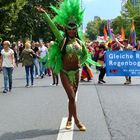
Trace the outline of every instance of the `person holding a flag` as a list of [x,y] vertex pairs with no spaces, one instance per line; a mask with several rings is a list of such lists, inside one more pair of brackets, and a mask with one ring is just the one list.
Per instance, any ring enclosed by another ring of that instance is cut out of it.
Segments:
[[[120,46],[121,50],[133,50],[133,46],[132,46],[129,44],[127,39],[125,39],[123,40],[123,44],[120,43],[117,38],[114,38],[117,44]],[[131,84],[131,76],[125,76],[125,78],[126,80],[124,84],[126,85]]]

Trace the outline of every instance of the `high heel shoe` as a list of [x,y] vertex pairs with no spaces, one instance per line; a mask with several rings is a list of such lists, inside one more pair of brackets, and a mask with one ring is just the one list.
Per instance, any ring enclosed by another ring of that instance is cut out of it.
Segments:
[[72,122],[71,121],[67,121],[66,125],[66,129],[71,129],[72,127]]
[[79,123],[75,125],[79,128],[80,131],[86,131],[86,127],[81,123]]

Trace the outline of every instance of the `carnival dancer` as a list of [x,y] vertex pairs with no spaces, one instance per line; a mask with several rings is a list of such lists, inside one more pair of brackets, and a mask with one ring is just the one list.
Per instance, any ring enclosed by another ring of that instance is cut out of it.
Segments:
[[[81,131],[85,131],[86,127],[81,123],[77,114],[76,108],[76,104],[75,99],[79,82],[79,71],[80,65],[86,63],[86,60],[90,61],[88,58],[88,53],[86,48],[83,43],[80,39],[79,34],[80,36],[79,28],[82,22],[83,16],[84,11],[81,9],[80,0],[65,0],[60,4],[59,8],[57,8],[53,6],[51,6],[52,8],[57,14],[53,20],[53,22],[51,19],[44,9],[41,6],[36,8],[40,11],[44,13],[43,15],[55,36],[56,40],[50,48],[49,50],[49,54],[48,58],[49,62],[48,62],[51,69],[53,69],[53,72],[57,74],[60,73],[60,76],[62,84],[67,94],[69,100],[68,105],[69,114],[68,117],[66,125],[66,129],[71,129],[72,125],[72,118],[73,116],[76,125],[79,129]],[[64,31],[62,34],[57,28],[54,23],[56,23],[64,27]]]

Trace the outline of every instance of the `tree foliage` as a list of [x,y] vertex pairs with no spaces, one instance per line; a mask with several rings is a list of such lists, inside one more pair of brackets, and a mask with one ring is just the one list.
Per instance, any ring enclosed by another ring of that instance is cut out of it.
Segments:
[[[137,4],[134,6],[132,5],[131,0],[128,0],[121,12],[121,16],[119,16],[111,20],[112,21],[111,24],[111,28],[113,28],[114,34],[119,34],[117,33],[121,34],[121,28],[123,25],[125,32],[126,39],[127,37],[128,39],[130,35],[130,31],[132,20],[134,20],[135,24],[136,33],[137,35],[137,39],[140,40],[140,0],[137,0]],[[88,37],[93,40],[94,38],[95,40],[97,36],[102,36],[103,34],[103,28],[105,24],[106,26],[107,22],[106,20],[101,20],[99,17],[97,20],[91,21],[87,24],[87,28],[86,32]]]
[[[37,40],[39,38],[44,38],[44,40],[52,40],[53,38],[53,34],[52,34],[50,29],[46,22],[45,23],[41,16],[39,12],[35,9],[35,6],[39,5],[43,5],[43,6],[49,14],[53,17],[53,14],[50,8],[49,9],[50,4],[54,5],[56,4],[56,0],[30,0],[24,7],[22,11],[20,11],[18,19],[16,23],[15,22],[15,27],[13,31],[15,35],[15,33],[17,33],[17,37],[24,38],[32,38],[33,40]],[[44,4],[44,3],[46,3],[45,7]]]
[[13,22],[15,22],[17,20],[18,16],[18,14],[22,8],[27,2],[26,0],[2,0],[0,3],[0,33],[3,34],[8,35],[12,29]]
[[128,34],[130,31],[131,24],[133,19],[135,23],[136,35],[137,33],[137,39],[140,40],[140,19],[139,21],[140,17],[140,0],[137,0],[137,1],[136,5],[132,5],[131,0],[128,0],[124,7],[124,9],[122,11],[122,18],[125,19],[125,29],[128,36]]
[[98,18],[92,21],[87,24],[86,32],[87,36],[90,40],[92,40],[96,39],[98,35],[102,34],[102,30],[101,32],[102,29],[101,29],[103,25],[103,20],[102,22],[101,18]]
[[54,15],[49,6],[51,5],[49,4],[56,5],[59,0],[6,0],[8,1],[2,0],[4,1],[0,3],[1,4],[0,9],[0,16],[2,20],[0,20],[0,34],[6,35],[5,36],[6,38],[17,39],[21,39],[30,38],[32,39],[45,38],[45,40],[52,40],[53,36],[47,24],[48,23],[45,23],[40,14],[35,8],[35,6],[42,5],[51,16],[52,18]]

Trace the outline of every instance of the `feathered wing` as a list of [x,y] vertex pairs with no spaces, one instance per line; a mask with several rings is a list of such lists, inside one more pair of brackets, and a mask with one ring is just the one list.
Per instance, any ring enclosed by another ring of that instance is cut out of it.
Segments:
[[77,40],[82,47],[82,52],[80,58],[80,65],[82,65],[86,64],[88,67],[90,63],[92,65],[100,66],[100,64],[92,60],[91,55],[91,54],[87,49],[83,42],[78,39]]
[[62,58],[62,54],[60,48],[59,49],[59,44],[56,42],[55,42],[50,46],[49,50],[48,59],[48,65],[53,71],[53,73],[57,74],[61,71],[63,67]]

